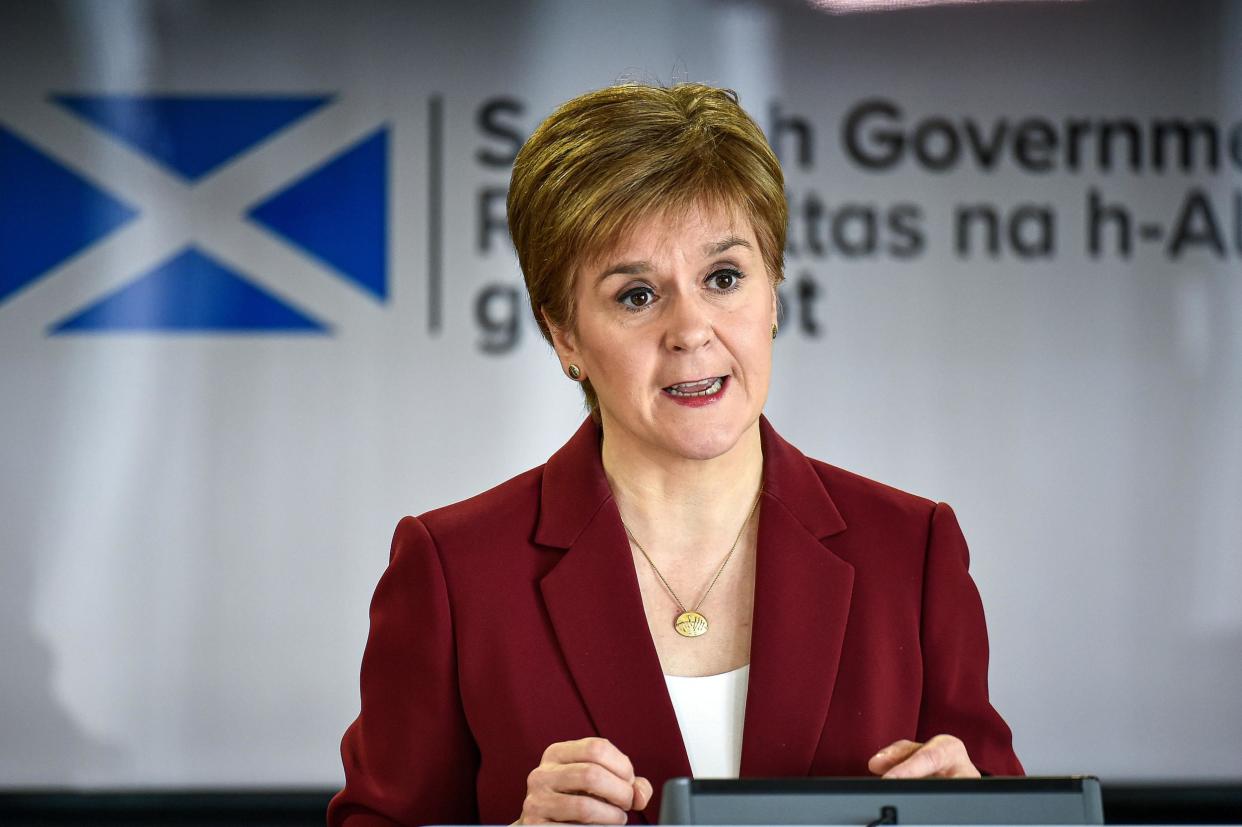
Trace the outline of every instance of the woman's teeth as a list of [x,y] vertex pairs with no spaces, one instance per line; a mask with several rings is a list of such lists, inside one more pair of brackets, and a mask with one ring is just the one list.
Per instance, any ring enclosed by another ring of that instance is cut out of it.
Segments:
[[722,389],[724,377],[716,377],[711,379],[694,382],[684,383],[667,387],[664,390],[671,395],[681,397],[701,397],[714,395]]

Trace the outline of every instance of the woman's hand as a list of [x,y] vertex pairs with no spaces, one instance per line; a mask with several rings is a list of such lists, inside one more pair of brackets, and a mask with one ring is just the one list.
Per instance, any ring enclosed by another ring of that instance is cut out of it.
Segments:
[[871,772],[884,778],[911,779],[930,777],[961,778],[980,778],[980,771],[972,764],[962,740],[950,735],[937,735],[925,743],[899,740],[881,750],[869,760],[868,767]]
[[583,824],[626,824],[628,811],[645,809],[652,796],[652,785],[646,778],[636,777],[630,759],[605,738],[589,737],[579,740],[554,743],[545,750],[540,765],[529,774],[527,792],[521,816],[516,824],[539,824],[551,822],[567,822]]

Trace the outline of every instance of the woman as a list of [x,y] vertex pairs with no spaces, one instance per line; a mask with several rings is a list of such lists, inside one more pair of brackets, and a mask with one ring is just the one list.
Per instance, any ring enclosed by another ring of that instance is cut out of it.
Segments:
[[537,320],[570,380],[580,383],[592,415],[548,462],[481,495],[398,524],[388,570],[376,589],[361,679],[363,708],[342,742],[347,784],[329,808],[331,825],[656,821],[663,781],[692,775],[799,776],[809,775],[966,776],[1021,773],[1008,728],[987,700],[987,638],[981,604],[967,572],[967,548],[950,509],[807,458],[781,438],[761,415],[768,391],[787,221],[782,173],[760,130],[727,91],[685,83],[668,89],[628,84],[584,95],[563,105],[540,126],[515,160],[508,203],[509,224]]

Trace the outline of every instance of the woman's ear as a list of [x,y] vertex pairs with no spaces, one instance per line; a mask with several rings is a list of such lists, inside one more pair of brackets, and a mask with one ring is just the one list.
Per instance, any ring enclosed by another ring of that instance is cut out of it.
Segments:
[[551,336],[553,346],[564,367],[580,358],[577,351],[576,342],[572,329],[560,327],[553,322],[548,315],[546,309],[541,308],[541,316]]

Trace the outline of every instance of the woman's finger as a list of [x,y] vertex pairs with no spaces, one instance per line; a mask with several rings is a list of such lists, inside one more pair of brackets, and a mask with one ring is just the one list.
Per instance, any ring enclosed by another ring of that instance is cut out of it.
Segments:
[[632,809],[635,789],[633,782],[623,780],[601,765],[593,763],[575,763],[562,765],[555,768],[551,785],[552,791],[569,794],[583,794],[595,797],[623,810]]
[[634,769],[628,757],[607,739],[598,737],[589,737],[573,741],[558,742],[550,745],[544,754],[543,761],[562,764],[589,763],[599,764],[627,783],[633,782],[635,776]]
[[524,824],[554,822],[608,824],[625,824],[628,810],[645,808],[652,796],[652,788],[648,779],[635,777],[630,759],[606,739],[594,737],[552,744],[546,749],[539,766],[527,778],[527,794],[520,821]]
[[877,752],[868,762],[869,771],[877,775],[883,775],[915,753],[923,744],[902,739],[895,742]]
[[652,799],[653,793],[653,787],[650,781],[644,777],[637,777],[633,783],[634,790],[635,790],[633,802],[631,809],[636,810],[641,810],[645,809]]
[[521,824],[538,824],[555,822],[578,824],[625,824],[628,819],[626,812],[622,809],[589,795],[561,793],[549,790],[529,794],[524,804]]
[[915,778],[938,777],[979,778],[980,773],[970,760],[963,742],[958,738],[947,735],[937,735],[921,746],[904,760],[884,773],[884,778]]

